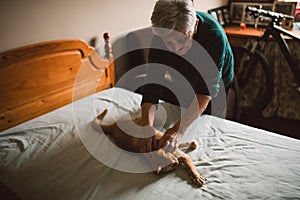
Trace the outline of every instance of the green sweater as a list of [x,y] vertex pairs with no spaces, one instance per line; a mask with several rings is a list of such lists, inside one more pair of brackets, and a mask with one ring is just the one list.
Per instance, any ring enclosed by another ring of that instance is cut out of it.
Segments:
[[[159,99],[168,100],[172,103],[178,104],[184,107],[188,106],[196,94],[201,94],[208,95],[212,97],[216,97],[221,87],[227,87],[233,82],[233,69],[234,63],[233,54],[226,35],[222,26],[209,14],[201,12],[197,12],[197,17],[199,20],[197,33],[193,37],[193,44],[191,49],[184,56],[180,56],[171,52],[167,49],[159,36],[153,36],[149,52],[146,84],[142,88],[143,97],[142,102],[150,102],[157,105]],[[166,72],[171,75],[171,81],[164,80]],[[177,102],[172,101],[174,97],[177,98]]]

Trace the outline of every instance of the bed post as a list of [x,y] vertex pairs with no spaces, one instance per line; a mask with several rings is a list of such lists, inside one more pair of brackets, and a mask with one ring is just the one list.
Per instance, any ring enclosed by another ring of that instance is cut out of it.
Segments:
[[105,39],[105,44],[104,48],[105,52],[105,58],[108,59],[110,64],[107,70],[108,74],[111,79],[112,87],[116,86],[115,85],[115,81],[114,64],[114,58],[112,52],[112,47],[110,43],[110,34],[107,32],[106,31],[103,35],[104,41]]

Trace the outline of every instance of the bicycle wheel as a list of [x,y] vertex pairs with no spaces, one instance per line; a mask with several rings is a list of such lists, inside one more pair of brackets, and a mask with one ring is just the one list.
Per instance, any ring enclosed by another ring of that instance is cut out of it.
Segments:
[[253,54],[247,46],[239,46],[234,48],[235,58],[235,76],[237,80],[235,82],[238,94],[238,103],[239,111],[241,115],[254,113],[261,112],[268,104],[271,100],[273,93],[273,72],[268,61],[263,54],[259,51],[255,50]]

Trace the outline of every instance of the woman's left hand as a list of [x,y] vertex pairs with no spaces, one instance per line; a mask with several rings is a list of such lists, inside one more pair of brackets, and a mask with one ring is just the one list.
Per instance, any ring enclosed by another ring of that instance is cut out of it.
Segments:
[[166,131],[164,135],[160,140],[158,144],[158,147],[163,149],[168,152],[172,152],[176,150],[178,143],[177,144],[179,137],[180,139],[181,133],[179,133],[178,129],[174,127],[172,127]]

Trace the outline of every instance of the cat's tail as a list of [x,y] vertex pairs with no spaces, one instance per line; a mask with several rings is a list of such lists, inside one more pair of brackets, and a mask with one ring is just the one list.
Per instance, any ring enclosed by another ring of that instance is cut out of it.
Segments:
[[102,131],[100,132],[104,132],[106,134],[110,134],[110,126],[112,125],[105,125],[102,123],[108,111],[106,108],[105,110],[96,117],[93,124],[96,125],[96,126],[99,130],[99,127]]
[[102,121],[106,115],[108,111],[106,108],[102,113],[97,116],[96,119],[100,121],[101,123]]

